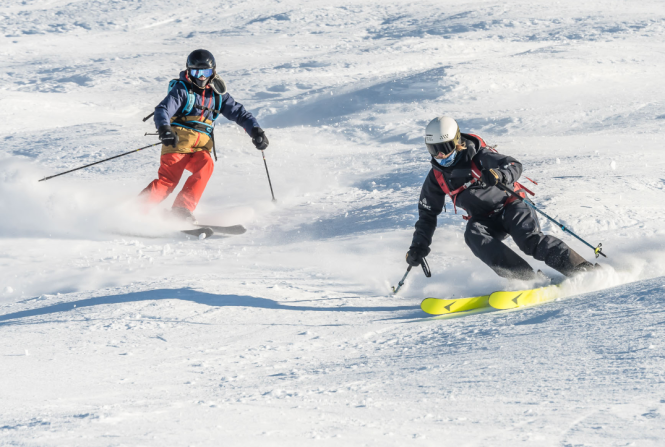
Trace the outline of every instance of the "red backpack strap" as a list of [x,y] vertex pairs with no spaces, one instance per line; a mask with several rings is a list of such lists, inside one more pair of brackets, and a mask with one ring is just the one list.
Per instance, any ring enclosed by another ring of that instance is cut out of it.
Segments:
[[466,135],[469,135],[477,139],[480,143],[480,147],[487,147],[487,145],[485,141],[479,136],[475,134],[470,134],[470,133]]
[[434,173],[437,181],[440,186],[444,192],[445,194],[450,195],[450,190],[447,184],[443,175],[440,171],[434,170]]
[[[446,195],[450,196],[453,202],[455,213],[457,213],[455,202],[455,196],[456,198],[457,189],[455,192],[451,193],[450,189],[442,173],[438,170],[434,170],[435,177],[439,185]],[[445,205],[445,196],[444,198],[444,207]]]
[[478,168],[474,161],[472,159],[471,163],[471,167],[472,175],[473,176],[475,181],[474,182],[480,179],[482,175],[480,170]]
[[471,167],[472,179],[455,190],[454,191],[450,191],[448,184],[447,184],[443,175],[440,171],[434,170],[435,176],[438,182],[444,193],[451,197],[454,207],[455,213],[457,213],[456,206],[456,198],[458,194],[466,189],[478,181],[481,177],[481,173],[474,161],[471,161]]
[[475,134],[466,134],[475,138],[479,141],[480,145],[479,149],[481,148],[485,148],[491,151],[491,152],[498,153],[496,149],[496,145],[489,146],[481,137]]

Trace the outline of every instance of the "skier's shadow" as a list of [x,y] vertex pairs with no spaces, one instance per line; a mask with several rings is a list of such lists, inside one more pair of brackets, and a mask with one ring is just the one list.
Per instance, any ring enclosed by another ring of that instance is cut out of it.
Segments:
[[23,318],[48,315],[64,312],[72,312],[77,309],[102,305],[127,303],[143,301],[156,301],[170,299],[189,301],[213,307],[240,307],[257,308],[277,310],[325,312],[392,312],[418,309],[418,306],[396,306],[374,307],[367,306],[359,307],[348,306],[328,307],[322,307],[282,304],[271,299],[248,296],[232,295],[220,295],[202,292],[189,288],[181,289],[162,289],[124,294],[91,298],[82,300],[56,304],[49,306],[2,315],[0,315],[0,326],[16,324],[20,322],[11,320],[19,320]]

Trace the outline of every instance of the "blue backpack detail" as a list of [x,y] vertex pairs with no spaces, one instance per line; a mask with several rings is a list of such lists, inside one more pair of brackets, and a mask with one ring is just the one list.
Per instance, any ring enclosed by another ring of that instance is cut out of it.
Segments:
[[[220,78],[219,85],[214,85],[212,90],[214,101],[214,108],[211,110],[207,108],[204,109],[212,112],[212,121],[214,122],[221,112],[221,109],[223,105],[223,94],[226,93],[226,87],[223,81]],[[189,114],[193,108],[196,102],[196,96],[188,85],[183,81],[179,79],[173,79],[169,82],[167,94],[171,92],[174,87],[181,82],[187,91],[187,100],[181,112],[180,116],[185,116]],[[192,124],[196,123],[200,125],[191,128],[194,130],[209,134],[212,132],[212,127],[196,121],[192,121]],[[154,111],[147,116],[142,120],[145,122],[154,115]]]
[[[168,90],[167,93],[170,93],[173,88],[179,83],[183,85],[187,91],[187,100],[182,110],[181,115],[188,115],[193,108],[196,102],[196,96],[186,83],[178,79],[174,79],[169,82]],[[217,94],[213,89],[214,105],[214,109],[211,111],[213,112],[212,121],[215,121],[219,115],[222,107],[222,95]]]
[[182,110],[182,114],[186,115],[190,113],[195,103],[195,96],[193,92],[189,89],[188,89],[186,84],[182,81],[178,79],[174,79],[169,82],[167,94],[171,92],[174,87],[179,83],[182,83],[185,88],[186,88],[188,92],[187,97],[187,101]]

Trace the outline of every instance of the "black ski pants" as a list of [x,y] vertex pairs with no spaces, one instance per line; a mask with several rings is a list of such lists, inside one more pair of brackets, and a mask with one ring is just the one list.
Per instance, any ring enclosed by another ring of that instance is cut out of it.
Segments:
[[515,201],[490,217],[478,218],[473,217],[469,220],[465,233],[465,241],[475,255],[502,277],[528,280],[535,278],[535,273],[528,263],[502,242],[509,234],[520,250],[567,276],[575,273],[577,267],[586,262],[583,258],[559,239],[542,233],[535,211],[521,201]]

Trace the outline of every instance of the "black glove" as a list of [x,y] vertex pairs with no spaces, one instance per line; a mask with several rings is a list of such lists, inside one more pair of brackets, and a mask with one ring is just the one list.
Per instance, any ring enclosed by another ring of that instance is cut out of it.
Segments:
[[429,254],[430,250],[428,247],[417,247],[412,246],[409,250],[406,255],[406,262],[411,266],[416,266],[420,265],[425,257]]
[[255,146],[258,150],[263,150],[267,148],[269,144],[268,138],[266,136],[264,131],[259,127],[254,127],[251,132],[252,141]]
[[172,131],[171,126],[167,125],[159,126],[158,132],[160,141],[166,146],[171,146],[175,147],[178,143],[179,139],[177,134]]
[[481,173],[484,184],[488,187],[496,186],[499,182],[504,184],[504,176],[502,172],[497,169],[484,169]]

